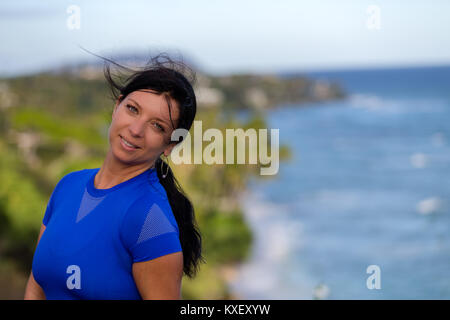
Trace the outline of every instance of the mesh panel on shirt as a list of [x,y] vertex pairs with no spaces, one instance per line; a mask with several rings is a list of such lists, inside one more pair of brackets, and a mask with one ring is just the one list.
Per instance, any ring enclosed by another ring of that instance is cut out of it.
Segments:
[[172,232],[176,232],[175,228],[170,222],[164,213],[161,209],[157,204],[153,204],[148,213],[145,221],[136,244],[138,244],[151,238],[167,233]]
[[96,208],[101,202],[105,197],[95,198],[89,195],[86,189],[85,190],[80,205],[77,215],[76,222],[77,223],[81,220]]

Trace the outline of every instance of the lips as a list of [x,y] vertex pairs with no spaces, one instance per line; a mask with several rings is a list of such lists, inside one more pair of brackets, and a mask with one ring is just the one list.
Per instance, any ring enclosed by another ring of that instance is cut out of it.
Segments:
[[119,135],[121,138],[122,139],[134,146],[137,150],[138,149],[141,148],[127,139]]

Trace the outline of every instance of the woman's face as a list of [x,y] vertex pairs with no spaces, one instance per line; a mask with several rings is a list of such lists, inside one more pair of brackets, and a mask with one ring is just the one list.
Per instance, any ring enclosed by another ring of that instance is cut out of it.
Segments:
[[[135,91],[129,94],[120,102],[116,103],[112,116],[112,121],[109,130],[109,138],[111,151],[117,159],[123,162],[135,164],[153,162],[163,153],[168,156],[176,143],[169,144],[172,132],[177,126],[179,114],[178,105],[175,100],[171,99],[171,110],[169,116],[169,108],[166,99],[163,94],[159,95],[148,90],[142,91]],[[124,139],[138,148],[128,148],[121,139]]]

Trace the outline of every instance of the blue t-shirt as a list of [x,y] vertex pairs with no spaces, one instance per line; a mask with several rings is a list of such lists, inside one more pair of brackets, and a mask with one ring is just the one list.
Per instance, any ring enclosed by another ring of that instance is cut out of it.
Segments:
[[48,299],[141,299],[132,274],[132,263],[145,261],[182,250],[179,238],[179,230],[164,189],[160,183],[155,169],[151,168],[140,174],[109,189],[97,189],[94,185],[94,178],[100,168],[77,171],[67,174],[58,182],[49,200],[43,220],[46,228],[35,250],[32,266],[33,275],[38,284],[42,287]]

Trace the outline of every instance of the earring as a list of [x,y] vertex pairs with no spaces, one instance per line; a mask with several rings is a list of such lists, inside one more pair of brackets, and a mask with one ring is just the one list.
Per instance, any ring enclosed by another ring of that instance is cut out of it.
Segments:
[[[162,177],[165,178],[166,178],[167,175],[169,170],[169,166],[168,163],[166,163],[167,169],[165,173],[163,173],[163,163],[165,163],[165,160],[164,162],[162,158],[161,160],[161,169]],[[163,153],[162,156],[163,156],[167,159]]]

